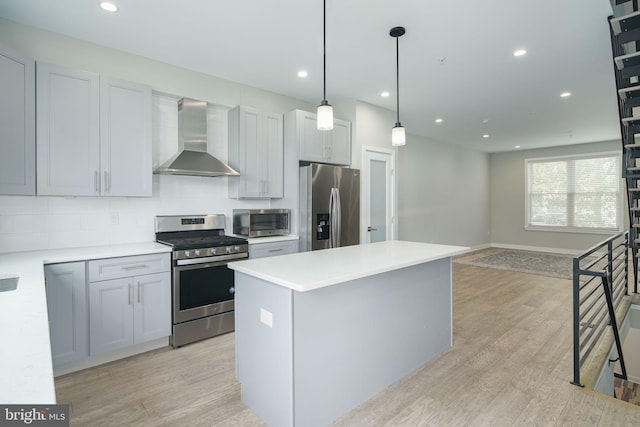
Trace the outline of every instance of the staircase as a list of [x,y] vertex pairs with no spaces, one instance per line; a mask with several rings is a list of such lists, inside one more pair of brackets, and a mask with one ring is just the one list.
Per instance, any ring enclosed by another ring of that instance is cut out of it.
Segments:
[[618,94],[618,104],[622,142],[623,157],[622,166],[622,176],[626,181],[629,221],[630,226],[629,235],[629,246],[632,252],[634,285],[633,292],[637,293],[638,250],[640,246],[640,11],[638,7],[638,0],[611,0],[615,16],[610,17],[612,47],[615,67],[615,77]]

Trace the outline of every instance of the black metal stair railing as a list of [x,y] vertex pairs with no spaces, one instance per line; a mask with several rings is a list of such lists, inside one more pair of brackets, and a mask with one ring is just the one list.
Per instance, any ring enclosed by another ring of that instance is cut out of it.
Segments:
[[626,380],[626,371],[617,321],[618,312],[624,296],[628,294],[628,238],[629,234],[626,230],[577,255],[573,259],[573,359],[574,371],[572,385],[583,386],[581,382],[581,369],[587,359],[610,326],[618,352],[622,373],[615,375]]
[[[634,117],[634,108],[640,106],[640,42],[640,12],[637,12],[637,0],[630,2],[626,0],[616,0],[613,6],[623,4],[631,5],[632,11],[621,16],[609,18],[611,44],[614,61],[615,81],[618,94],[618,107],[622,146],[622,176],[625,180],[626,187],[629,225],[629,243],[632,253],[633,271],[638,272],[638,250],[640,246],[640,168],[637,160],[640,156],[640,143],[636,142],[635,136],[640,133],[640,118]],[[638,275],[634,274],[634,292],[637,293],[638,285]]]

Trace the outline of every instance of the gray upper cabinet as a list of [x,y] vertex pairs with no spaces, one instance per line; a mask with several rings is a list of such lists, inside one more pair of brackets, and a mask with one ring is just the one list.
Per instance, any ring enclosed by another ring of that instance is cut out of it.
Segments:
[[99,76],[95,73],[38,62],[36,70],[37,100],[37,194],[42,195],[83,196],[151,196],[151,91],[149,87]]
[[286,119],[294,122],[293,133],[292,137],[298,141],[299,149],[299,160],[304,161],[334,164],[339,165],[351,165],[351,126],[350,122],[334,118],[334,129],[330,131],[321,131],[317,130],[316,114],[298,109],[288,113]]
[[36,188],[35,159],[35,61],[0,45],[0,102],[0,194],[11,195],[35,195]]
[[100,76],[100,154],[102,178],[101,191],[103,195],[114,196],[152,196],[152,142],[151,135],[152,89],[148,86]]
[[99,179],[100,156],[99,143],[99,74],[37,62],[37,191],[39,195],[64,195],[91,196],[100,194]]
[[230,110],[228,114],[228,149],[229,165],[240,172],[240,177],[229,177],[228,182],[229,189],[228,193],[230,198],[283,198],[283,152],[284,148],[283,131],[283,115],[278,113],[266,113],[250,107],[239,106]]

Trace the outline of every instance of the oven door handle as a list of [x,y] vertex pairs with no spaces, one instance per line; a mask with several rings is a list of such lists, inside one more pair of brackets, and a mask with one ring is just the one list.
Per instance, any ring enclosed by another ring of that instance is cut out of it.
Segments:
[[216,263],[220,263],[226,261],[234,260],[238,260],[248,258],[248,253],[239,253],[241,254],[219,255],[221,256],[205,257],[201,258],[189,259],[176,260],[176,265],[179,266],[192,265],[199,264],[203,264],[211,262]]

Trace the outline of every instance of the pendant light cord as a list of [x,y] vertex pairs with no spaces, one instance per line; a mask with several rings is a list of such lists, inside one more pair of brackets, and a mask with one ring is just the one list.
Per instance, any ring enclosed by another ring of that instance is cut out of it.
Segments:
[[326,43],[326,0],[323,0],[323,100],[327,101],[326,100]]
[[401,124],[400,123],[399,116],[399,37],[395,37],[396,39],[396,66],[397,74],[396,78],[397,82],[397,88],[396,92],[397,102],[397,125]]

